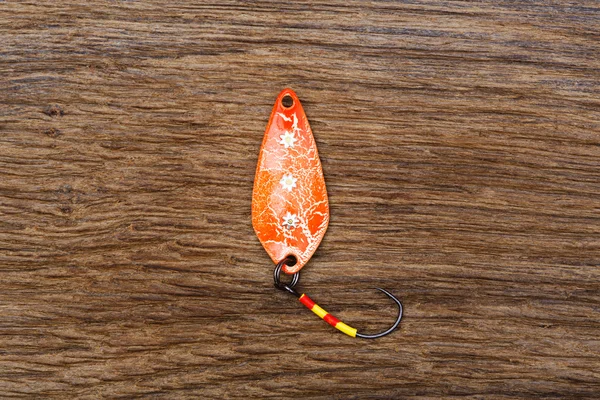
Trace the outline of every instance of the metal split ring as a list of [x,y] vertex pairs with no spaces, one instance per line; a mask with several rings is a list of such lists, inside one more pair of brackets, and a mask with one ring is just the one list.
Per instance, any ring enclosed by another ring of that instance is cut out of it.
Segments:
[[276,266],[273,273],[274,279],[274,283],[275,287],[281,290],[287,291],[299,297],[299,294],[293,289],[299,281],[299,272],[297,272],[292,275],[292,279],[290,283],[283,283],[280,279],[280,275],[284,264],[290,266],[295,264],[296,260],[289,256],[279,262]]

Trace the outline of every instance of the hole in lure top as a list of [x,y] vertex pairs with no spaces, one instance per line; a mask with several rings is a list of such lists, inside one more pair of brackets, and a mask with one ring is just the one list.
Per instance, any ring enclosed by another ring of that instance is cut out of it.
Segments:
[[293,106],[294,102],[293,98],[288,94],[287,94],[282,98],[281,103],[284,108],[289,108]]

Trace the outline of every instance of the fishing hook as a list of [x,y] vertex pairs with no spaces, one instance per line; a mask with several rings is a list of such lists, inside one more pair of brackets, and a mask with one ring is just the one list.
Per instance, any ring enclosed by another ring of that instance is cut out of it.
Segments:
[[275,268],[274,273],[274,284],[276,288],[285,291],[294,295],[298,298],[300,302],[317,315],[335,328],[352,337],[357,337],[367,339],[376,339],[388,335],[397,328],[401,321],[403,314],[403,308],[402,304],[396,297],[386,290],[381,288],[376,288],[394,301],[398,307],[398,315],[396,320],[392,326],[385,331],[375,334],[366,334],[358,333],[356,329],[347,325],[323,309],[305,294],[298,293],[294,288],[297,284],[299,280],[299,272],[293,273],[291,282],[286,284],[280,280],[280,276],[283,265],[293,266],[295,261],[292,257],[287,257],[279,262]]

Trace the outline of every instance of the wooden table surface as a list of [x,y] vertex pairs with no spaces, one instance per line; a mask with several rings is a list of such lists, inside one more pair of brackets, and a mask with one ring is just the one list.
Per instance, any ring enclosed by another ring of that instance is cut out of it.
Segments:
[[[390,398],[598,398],[600,389],[600,4],[596,1],[342,1],[336,2],[80,1],[0,1],[0,393],[2,398],[245,398],[379,399]],[[332,313],[366,333],[385,328],[395,318],[395,306],[372,288],[385,287],[402,299],[406,312],[399,331],[378,341],[351,339],[324,324],[292,297],[272,287],[272,263],[252,230],[250,210],[253,181],[260,143],[276,95],[288,85],[300,96],[318,144],[330,199],[331,221],[325,239],[302,273],[299,287]]]

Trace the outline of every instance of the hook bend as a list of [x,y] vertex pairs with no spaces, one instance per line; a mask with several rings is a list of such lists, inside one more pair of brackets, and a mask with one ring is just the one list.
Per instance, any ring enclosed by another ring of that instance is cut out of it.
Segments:
[[403,307],[401,302],[392,294],[386,290],[381,288],[375,288],[382,292],[390,298],[395,302],[398,308],[398,315],[395,322],[391,327],[384,331],[379,333],[370,335],[366,334],[356,333],[356,337],[367,339],[374,339],[382,337],[388,335],[396,329],[400,323],[403,315]]

